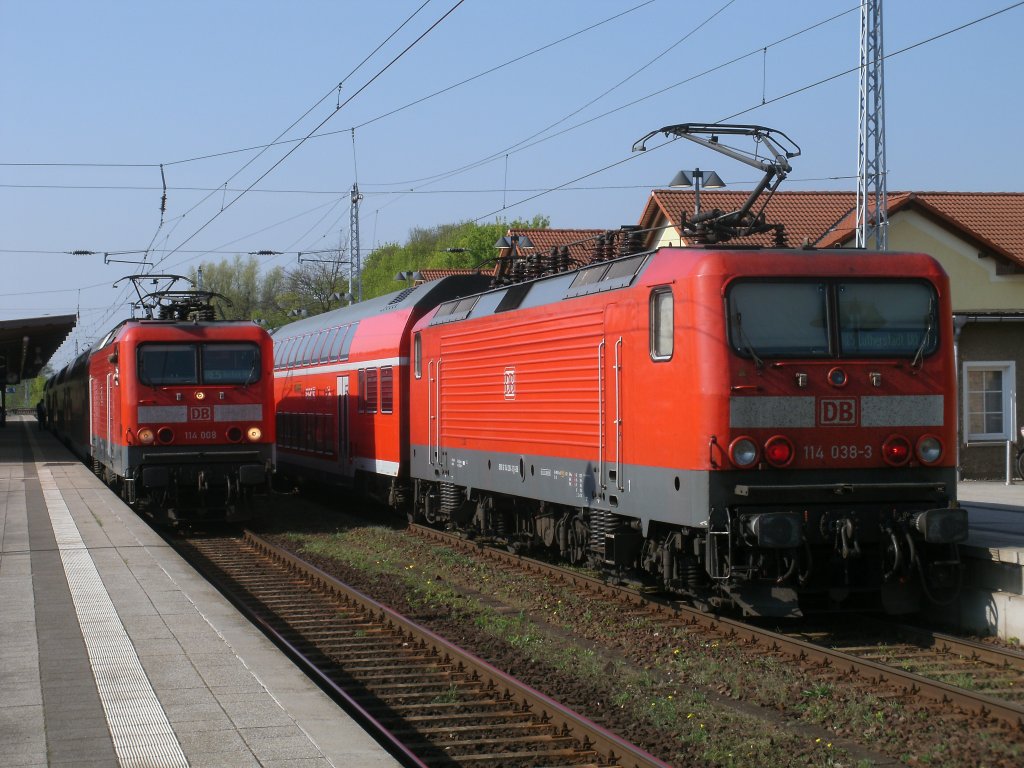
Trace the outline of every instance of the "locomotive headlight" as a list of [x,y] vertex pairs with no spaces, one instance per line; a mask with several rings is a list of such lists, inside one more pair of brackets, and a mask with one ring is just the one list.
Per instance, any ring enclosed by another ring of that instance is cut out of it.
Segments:
[[205,399],[205,393],[202,391],[197,391],[195,394],[195,398],[198,400],[202,400]]
[[893,466],[899,466],[904,464],[909,460],[911,453],[911,447],[909,441],[904,437],[897,435],[893,435],[886,439],[882,447],[882,454],[885,462]]
[[744,436],[734,439],[729,447],[729,456],[732,463],[738,467],[744,468],[752,466],[757,462],[758,456],[758,448],[756,443],[749,437]]
[[155,435],[153,430],[149,428],[141,428],[138,432],[138,438],[141,443],[147,445],[152,444],[155,438]]
[[942,455],[942,443],[937,437],[930,435],[925,435],[917,442],[916,451],[917,455],[920,461],[925,464],[932,464],[938,461]]
[[794,452],[793,445],[787,437],[777,435],[770,438],[765,444],[763,452],[768,463],[776,467],[783,467],[788,465],[792,460],[794,456]]
[[912,527],[922,534],[927,543],[958,543],[966,540],[968,535],[968,524],[967,511],[962,508],[937,508],[917,513],[911,520]]
[[250,441],[254,442],[259,440],[262,436],[262,431],[259,427],[255,426],[251,426],[247,431],[247,436]]

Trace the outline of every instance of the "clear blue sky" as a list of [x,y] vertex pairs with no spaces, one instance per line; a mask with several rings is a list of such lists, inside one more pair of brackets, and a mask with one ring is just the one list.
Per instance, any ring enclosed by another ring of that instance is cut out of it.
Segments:
[[[733,189],[748,189],[757,179],[754,170],[684,141],[641,155],[630,155],[633,140],[665,124],[730,120],[782,129],[803,149],[783,190],[854,189],[858,76],[858,47],[859,16],[857,0],[792,0],[769,4],[756,0],[466,0],[428,32],[458,0],[430,0],[389,42],[383,43],[424,0],[349,1],[183,0],[172,3],[100,0],[0,0],[0,284],[0,319],[80,312],[79,343],[94,339],[129,312],[113,282],[140,267],[64,251],[146,251],[161,272],[185,273],[198,263],[261,250],[288,252],[262,261],[291,267],[298,252],[330,247],[349,236],[349,189],[357,178],[362,193],[361,240],[364,255],[377,244],[404,241],[411,229],[464,220],[549,216],[553,227],[612,227],[636,222],[652,187],[664,186],[679,168],[715,169]],[[886,0],[884,7],[887,154],[890,190],[1023,191],[1024,177],[1016,130],[1021,123],[1020,42],[1024,37],[1024,5],[902,53],[896,52],[1012,5],[1012,0]],[[302,139],[324,120],[323,136],[257,151],[234,152],[283,138]],[[162,226],[160,163],[169,189]],[[415,101],[471,78],[475,79],[413,105]]]

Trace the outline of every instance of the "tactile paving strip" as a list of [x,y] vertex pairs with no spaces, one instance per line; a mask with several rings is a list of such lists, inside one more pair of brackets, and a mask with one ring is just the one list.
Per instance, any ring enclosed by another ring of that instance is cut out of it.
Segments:
[[120,766],[131,768],[159,765],[171,768],[188,768],[188,762],[150,683],[60,491],[45,464],[37,463],[38,476],[102,703]]

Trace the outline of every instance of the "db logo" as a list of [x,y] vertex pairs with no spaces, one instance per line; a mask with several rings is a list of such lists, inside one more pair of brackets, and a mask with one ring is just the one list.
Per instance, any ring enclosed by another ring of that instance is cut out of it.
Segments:
[[828,425],[852,426],[857,424],[857,400],[852,398],[823,399],[819,399],[819,425]]
[[515,387],[516,383],[515,378],[515,367],[509,367],[504,370],[504,398],[510,400],[515,399],[516,394]]
[[189,411],[189,421],[208,421],[212,420],[212,406],[190,406]]

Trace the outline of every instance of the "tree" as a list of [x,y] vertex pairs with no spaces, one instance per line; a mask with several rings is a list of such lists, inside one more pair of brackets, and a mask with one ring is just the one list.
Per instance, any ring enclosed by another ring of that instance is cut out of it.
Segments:
[[480,224],[465,222],[413,229],[405,245],[387,244],[373,251],[364,262],[363,277],[363,293],[365,298],[383,295],[399,290],[401,286],[394,279],[397,273],[432,268],[490,269],[497,254],[495,242],[511,228],[545,229],[551,224],[547,216],[537,215],[530,220],[515,220],[508,222],[498,219],[492,224]]
[[[252,256],[245,260],[237,253],[231,261],[225,260],[215,263],[202,263],[199,268],[202,272],[202,289],[222,294],[229,301],[213,300],[218,318],[228,320],[251,320],[257,315],[257,300],[259,296],[260,271],[258,261]],[[199,270],[193,270],[189,278],[199,286]]]

